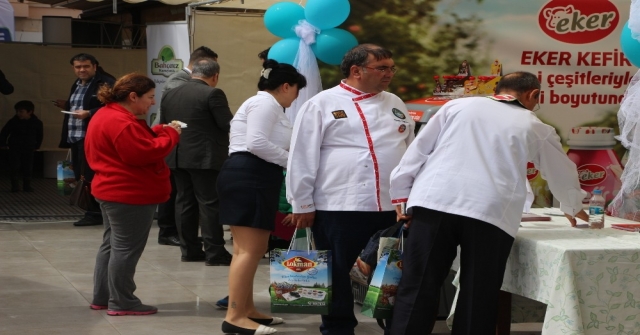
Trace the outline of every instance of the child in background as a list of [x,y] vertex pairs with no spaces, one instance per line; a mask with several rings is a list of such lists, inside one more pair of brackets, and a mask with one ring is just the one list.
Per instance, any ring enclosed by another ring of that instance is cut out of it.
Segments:
[[43,123],[33,114],[35,108],[33,102],[26,100],[17,102],[14,107],[16,115],[7,122],[0,132],[0,148],[9,150],[9,158],[11,174],[11,192],[19,192],[19,176],[22,175],[23,183],[23,191],[30,192],[34,191],[31,185],[34,152],[39,149],[43,139]]

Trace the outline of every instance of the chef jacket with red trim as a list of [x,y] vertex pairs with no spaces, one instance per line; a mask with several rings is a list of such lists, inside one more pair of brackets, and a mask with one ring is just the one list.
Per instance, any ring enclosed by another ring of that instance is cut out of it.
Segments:
[[398,163],[414,137],[415,124],[408,112],[404,103],[396,96],[390,93],[366,94],[344,83],[319,93],[301,106],[294,127],[287,169],[286,183],[287,187],[287,199],[292,205],[294,213],[305,213],[317,210],[340,211],[388,211],[394,209],[389,193],[390,177],[391,172]]

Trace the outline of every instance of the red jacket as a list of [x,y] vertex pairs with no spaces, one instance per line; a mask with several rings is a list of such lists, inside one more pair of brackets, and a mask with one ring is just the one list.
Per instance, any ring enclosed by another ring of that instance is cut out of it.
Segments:
[[164,159],[178,143],[179,135],[174,129],[160,125],[149,128],[144,120],[138,120],[133,114],[117,103],[109,103],[93,116],[88,128],[84,145],[87,161],[95,174],[91,184],[93,195],[100,200],[137,205],[157,204],[165,202],[169,199],[171,188],[169,177],[170,171]]

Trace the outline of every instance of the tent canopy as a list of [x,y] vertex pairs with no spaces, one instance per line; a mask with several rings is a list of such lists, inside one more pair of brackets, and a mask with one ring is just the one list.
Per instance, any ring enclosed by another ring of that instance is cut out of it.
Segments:
[[265,10],[274,3],[281,2],[281,0],[211,0],[207,1],[191,0],[31,0],[35,2],[47,4],[54,6],[60,6],[72,9],[87,10],[113,3],[113,1],[122,1],[133,4],[145,2],[159,2],[168,5],[178,5],[190,3],[196,4],[200,4],[204,7],[218,8],[223,9],[238,9]]

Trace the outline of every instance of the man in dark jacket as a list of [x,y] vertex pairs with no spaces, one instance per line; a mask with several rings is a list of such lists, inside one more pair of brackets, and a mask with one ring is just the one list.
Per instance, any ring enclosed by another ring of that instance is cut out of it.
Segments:
[[[161,123],[169,123],[175,120],[185,122],[187,126],[182,133],[180,143],[166,159],[175,179],[177,188],[176,209],[176,219],[181,245],[182,261],[205,261],[205,265],[229,265],[232,257],[224,247],[223,229],[218,220],[218,198],[216,190],[216,180],[223,163],[228,155],[230,121],[233,117],[224,92],[216,87],[220,69],[218,63],[210,59],[202,59],[194,64],[192,70],[192,79],[180,86],[170,90],[163,95],[161,103],[162,108]],[[204,249],[197,239],[200,219]]]
[[[92,116],[104,105],[97,99],[97,92],[102,85],[114,86],[113,77],[105,75],[98,71],[98,62],[91,54],[81,53],[71,58],[70,63],[78,79],[73,83],[68,100],[54,100],[54,105],[73,114],[65,114],[62,129],[60,148],[71,148],[72,163],[76,180],[80,180],[82,175],[88,181],[92,180],[94,173],[86,162],[84,150],[84,141],[88,125]],[[102,217],[100,212],[86,212],[85,217],[73,224],[76,226],[102,225]]]
[[[159,227],[158,240],[158,244],[180,246],[180,242],[177,228],[175,212],[177,191],[175,184],[175,179],[172,174],[170,178],[172,189],[169,200],[163,204],[159,204],[158,211],[157,223]],[[189,63],[187,67],[169,76],[162,90],[162,96],[171,89],[175,88],[185,83],[191,79],[191,73],[193,64],[197,61],[204,58],[210,58],[217,62],[218,54],[206,46],[201,46],[193,51],[190,55]],[[159,124],[162,106],[159,107],[157,117],[153,122],[154,125]]]
[[23,100],[15,104],[14,108],[17,115],[10,119],[0,132],[0,148],[8,147],[11,170],[11,192],[19,192],[19,175],[22,174],[23,182],[23,191],[32,192],[35,190],[31,187],[31,180],[33,168],[33,160],[34,152],[39,149],[43,139],[43,123],[33,114],[34,110],[34,105],[31,101]]

